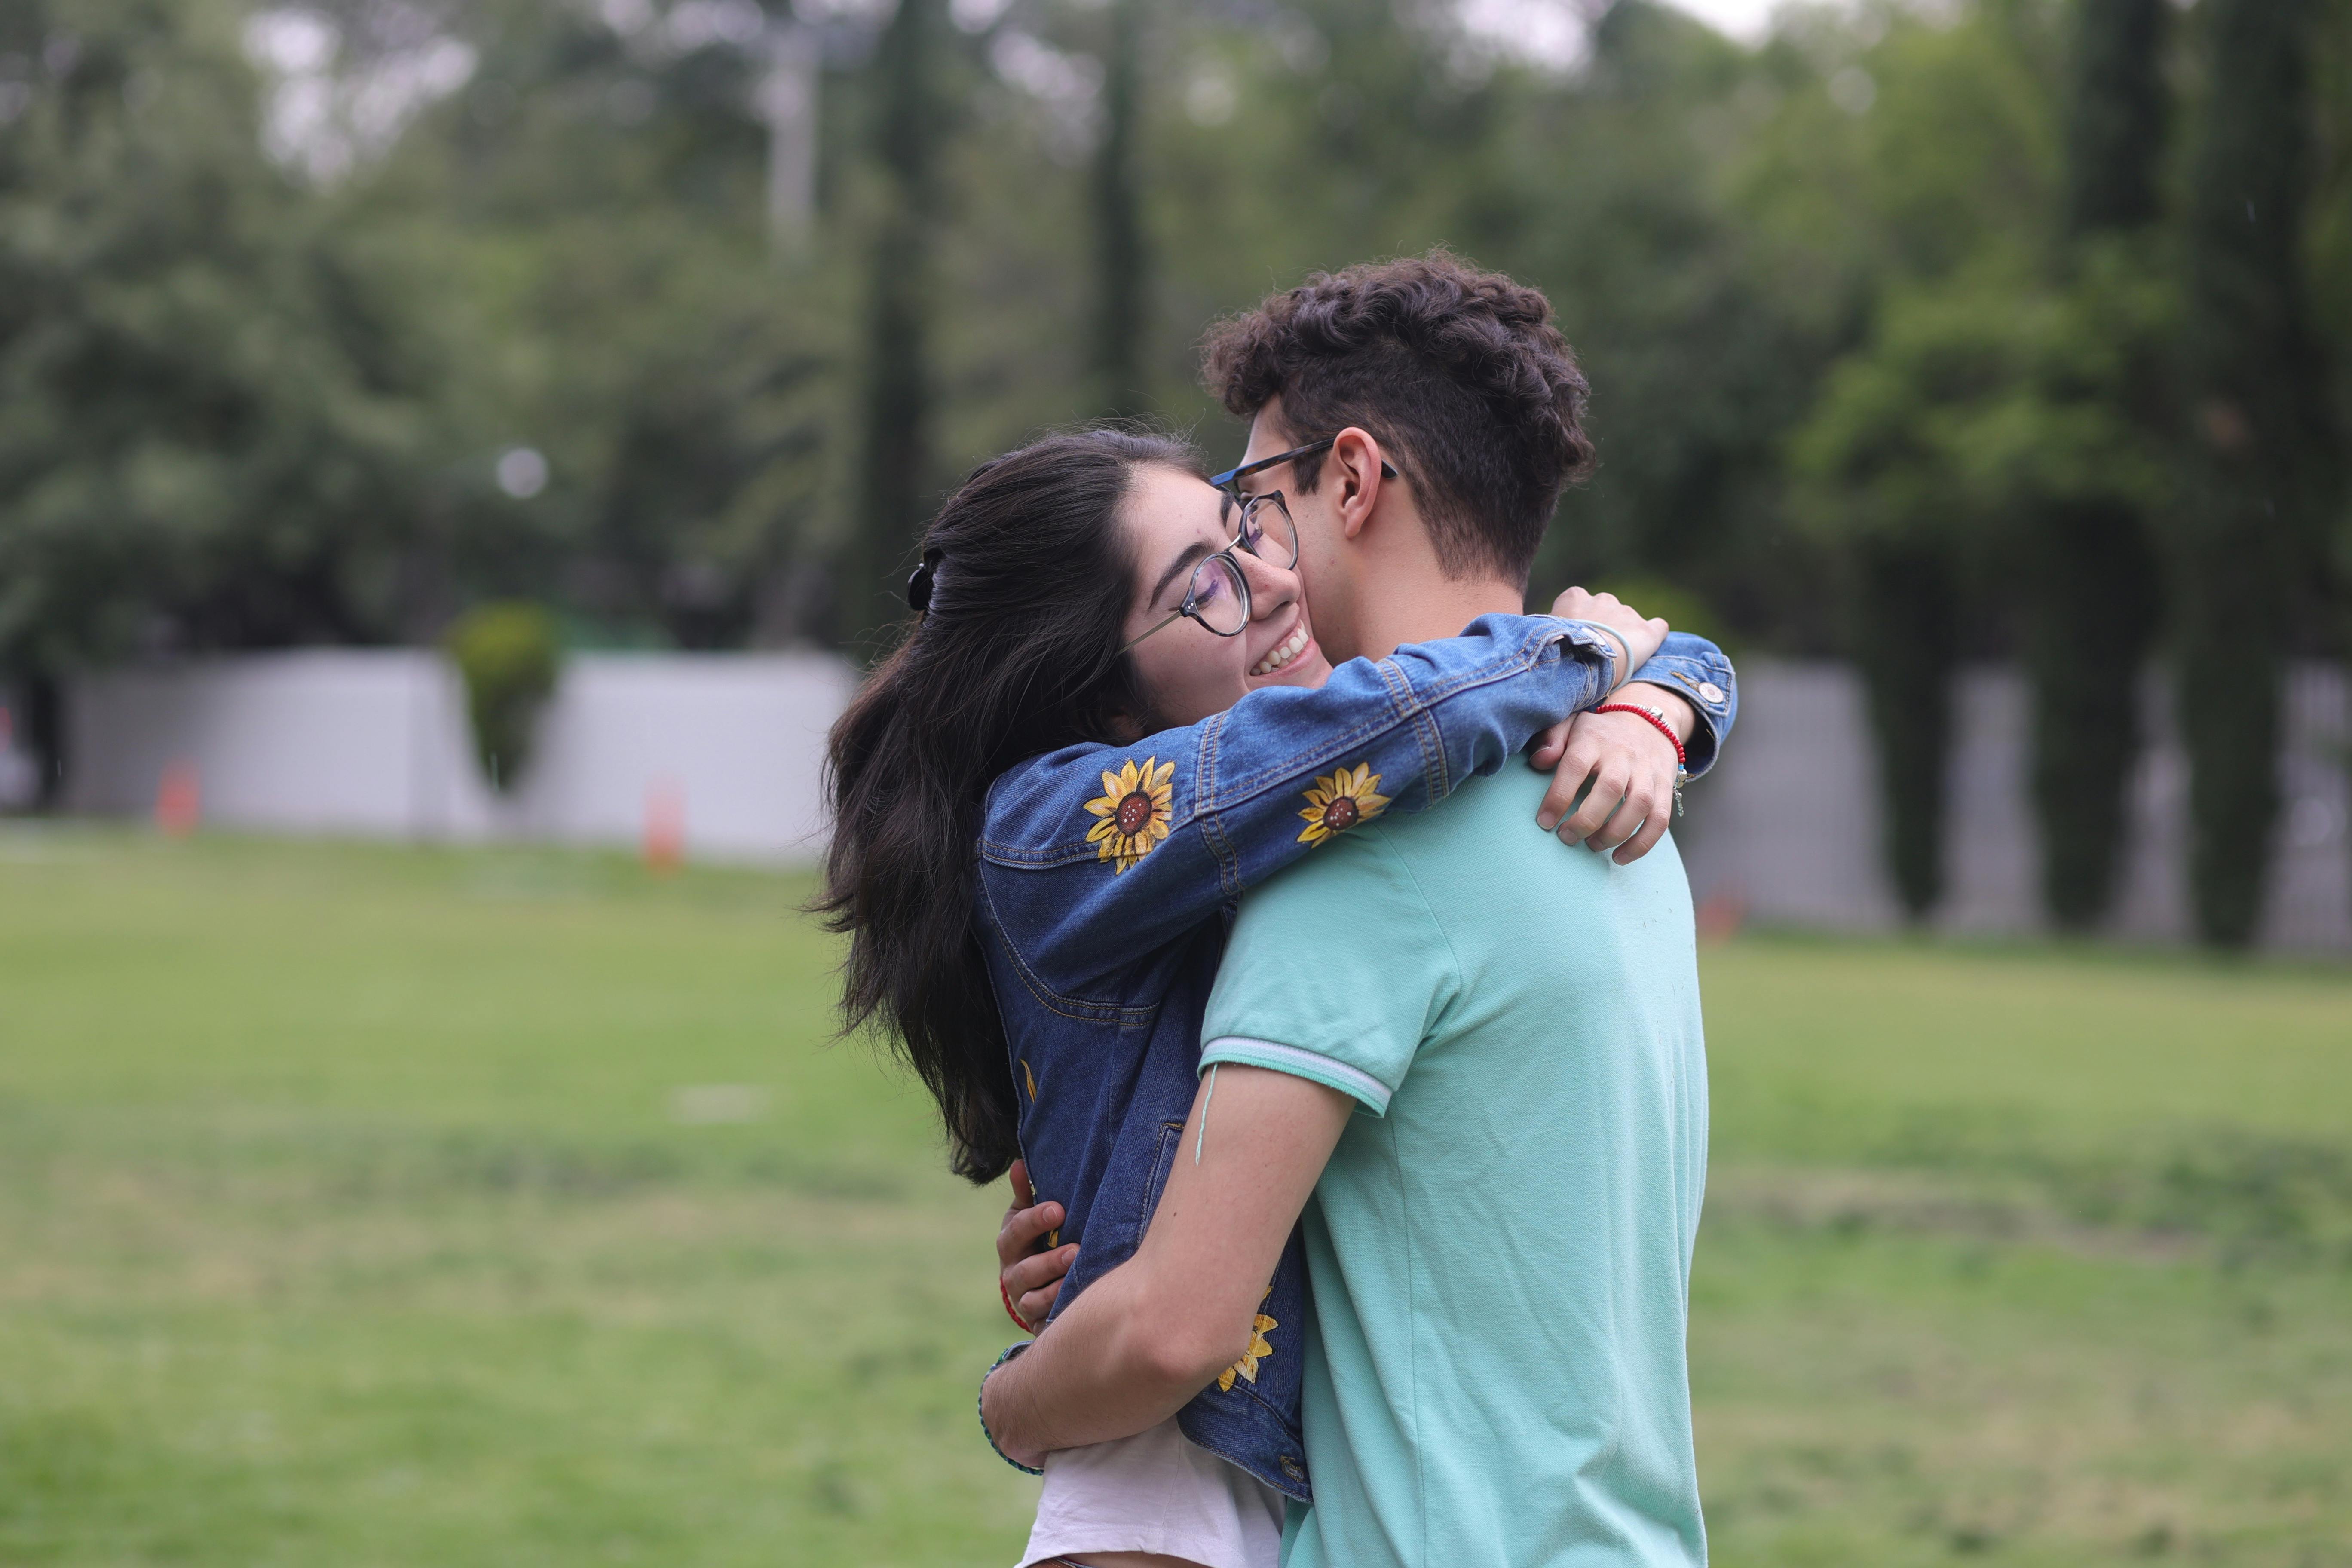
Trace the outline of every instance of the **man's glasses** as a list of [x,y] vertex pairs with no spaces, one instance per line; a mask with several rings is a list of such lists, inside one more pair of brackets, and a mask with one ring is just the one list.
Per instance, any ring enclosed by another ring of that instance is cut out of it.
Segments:
[[[1277,466],[1324,452],[1335,445],[1338,437],[1337,434],[1237,468],[1212,477],[1209,482],[1217,489],[1231,490],[1240,480]],[[1394,479],[1399,477],[1397,471],[1383,458],[1381,468],[1383,479]]]
[[1286,571],[1297,565],[1298,535],[1280,491],[1269,491],[1238,499],[1239,524],[1235,537],[1225,548],[1206,557],[1194,569],[1183,602],[1176,611],[1122,647],[1123,652],[1180,619],[1190,618],[1219,637],[1234,637],[1246,628],[1252,611],[1247,578],[1234,554],[1242,549]]

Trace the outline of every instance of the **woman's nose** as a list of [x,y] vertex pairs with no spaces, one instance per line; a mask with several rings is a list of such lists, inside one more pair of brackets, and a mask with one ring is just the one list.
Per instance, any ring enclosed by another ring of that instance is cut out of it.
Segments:
[[1253,619],[1262,619],[1294,602],[1297,596],[1298,581],[1296,570],[1279,567],[1245,550],[1235,550],[1233,557],[1241,567],[1249,584]]

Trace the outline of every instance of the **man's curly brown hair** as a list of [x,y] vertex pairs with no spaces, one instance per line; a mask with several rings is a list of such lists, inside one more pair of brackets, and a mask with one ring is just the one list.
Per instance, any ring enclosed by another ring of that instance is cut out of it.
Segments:
[[[1301,444],[1360,426],[1401,459],[1446,576],[1456,580],[1486,571],[1524,584],[1561,490],[1591,469],[1594,451],[1582,422],[1590,389],[1543,294],[1499,274],[1480,271],[1443,250],[1321,274],[1212,328],[1203,344],[1203,381],[1229,412],[1246,420],[1279,396],[1283,426]],[[1311,493],[1319,474],[1319,456],[1297,463],[1297,488]]]

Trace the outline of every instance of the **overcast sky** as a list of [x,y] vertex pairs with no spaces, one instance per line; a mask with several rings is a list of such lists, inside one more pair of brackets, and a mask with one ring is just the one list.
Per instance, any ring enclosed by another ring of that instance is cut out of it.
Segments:
[[[1507,50],[1559,67],[1571,67],[1583,58],[1586,43],[1581,16],[1590,6],[1582,0],[1462,0],[1462,15],[1473,31],[1498,43]],[[1664,0],[1743,42],[1754,44],[1765,37],[1777,0]]]
[[1720,30],[1744,41],[1752,42],[1763,37],[1772,7],[1771,0],[1668,0],[1669,4],[1706,20]]

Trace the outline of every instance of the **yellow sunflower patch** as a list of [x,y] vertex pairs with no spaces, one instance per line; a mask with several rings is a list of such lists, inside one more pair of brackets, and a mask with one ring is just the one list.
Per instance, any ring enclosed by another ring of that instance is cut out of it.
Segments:
[[1147,758],[1140,766],[1128,759],[1117,773],[1106,772],[1101,774],[1105,795],[1085,804],[1085,809],[1097,819],[1087,833],[1087,842],[1097,845],[1099,859],[1111,862],[1115,874],[1124,873],[1167,837],[1172,816],[1172,763],[1158,764],[1155,758]]
[[[1262,1312],[1254,1317],[1250,1342],[1242,1357],[1218,1375],[1217,1384],[1221,1392],[1229,1392],[1236,1378],[1255,1384],[1259,1361],[1274,1354],[1274,1349],[1267,1336],[1269,1331],[1279,1326],[1277,1321]],[[1270,1298],[1272,1288],[1270,1284],[1265,1295]]]
[[1298,814],[1308,826],[1298,835],[1299,841],[1314,845],[1381,814],[1391,799],[1377,793],[1382,775],[1371,773],[1367,763],[1351,769],[1344,766],[1330,775],[1320,776],[1303,795],[1309,805]]

